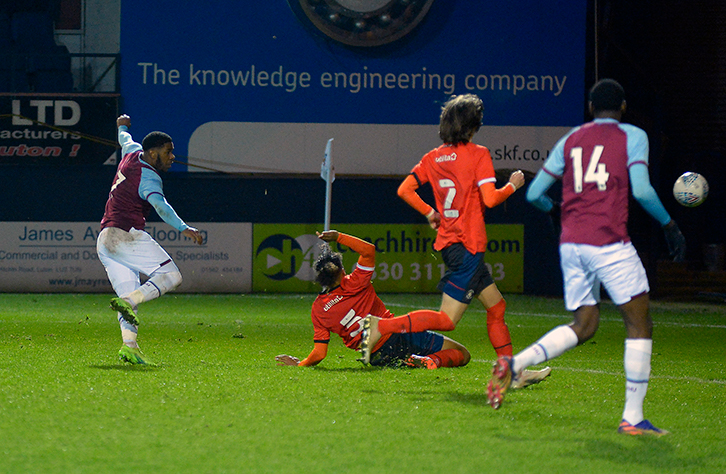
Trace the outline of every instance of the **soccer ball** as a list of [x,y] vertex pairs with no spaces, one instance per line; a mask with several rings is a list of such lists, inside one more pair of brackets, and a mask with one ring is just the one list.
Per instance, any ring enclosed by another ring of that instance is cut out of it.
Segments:
[[682,205],[688,207],[695,207],[703,203],[708,195],[709,187],[707,180],[700,174],[693,172],[686,172],[679,177],[676,181],[673,188],[673,194],[676,200]]

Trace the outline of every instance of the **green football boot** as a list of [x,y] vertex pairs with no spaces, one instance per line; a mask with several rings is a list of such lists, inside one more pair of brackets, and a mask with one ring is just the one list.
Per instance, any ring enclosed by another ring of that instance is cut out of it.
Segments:
[[119,297],[111,298],[110,305],[111,309],[115,310],[121,314],[124,320],[133,325],[138,326],[140,325],[140,322],[133,307],[129,302],[124,299]]
[[143,365],[156,366],[157,364],[153,362],[146,356],[141,352],[139,348],[132,348],[124,344],[119,351],[118,354],[120,360],[135,365]]

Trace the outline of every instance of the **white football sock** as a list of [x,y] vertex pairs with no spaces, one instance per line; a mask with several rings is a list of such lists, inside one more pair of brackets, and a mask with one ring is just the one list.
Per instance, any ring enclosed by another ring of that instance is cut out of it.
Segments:
[[148,281],[138,289],[126,296],[127,299],[131,300],[134,307],[136,307],[143,302],[151,300],[156,298],[160,296],[160,293],[156,287]]
[[151,276],[147,282],[136,290],[125,297],[131,300],[135,307],[144,302],[152,300],[157,298],[169,291],[173,290],[181,284],[182,278],[181,273],[176,271],[165,273],[158,273]]
[[134,348],[138,348],[137,339],[138,327],[128,322],[118,312],[118,318],[121,330],[123,343],[128,346]]
[[624,363],[626,379],[626,389],[625,406],[622,418],[633,425],[639,423],[644,419],[643,410],[643,402],[647,391],[651,367],[652,339],[625,339]]
[[513,370],[515,374],[533,365],[539,364],[557,357],[578,345],[578,337],[569,325],[562,325],[551,330],[536,342],[519,353],[513,359]]

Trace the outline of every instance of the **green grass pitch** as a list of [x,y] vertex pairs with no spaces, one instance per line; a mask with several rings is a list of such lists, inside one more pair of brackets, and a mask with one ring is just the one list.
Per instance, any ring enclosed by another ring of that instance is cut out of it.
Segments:
[[[140,344],[145,353],[161,364],[155,368],[122,365],[115,356],[122,342],[114,313],[107,308],[110,295],[0,294],[0,473],[84,473],[127,472],[170,473],[435,473],[531,472],[642,473],[726,473],[726,307],[706,304],[652,303],[655,326],[652,374],[644,410],[648,419],[673,433],[660,439],[628,437],[616,434],[624,399],[623,349],[624,327],[614,306],[604,302],[600,328],[594,339],[550,362],[554,373],[542,384],[510,393],[498,412],[488,407],[484,393],[494,355],[486,335],[485,312],[475,303],[450,336],[468,346],[473,361],[465,368],[430,370],[364,368],[335,335],[327,358],[317,368],[277,367],[273,357],[284,352],[304,358],[313,346],[309,309],[315,295],[168,295],[141,306]],[[571,321],[560,300],[507,294],[507,319],[517,351],[553,327]],[[396,315],[418,308],[438,308],[439,295],[383,295],[382,299]]]

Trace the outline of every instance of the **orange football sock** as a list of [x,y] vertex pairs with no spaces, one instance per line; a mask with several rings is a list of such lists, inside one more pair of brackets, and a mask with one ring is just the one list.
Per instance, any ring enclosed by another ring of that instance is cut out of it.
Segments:
[[460,351],[456,349],[447,349],[428,355],[435,362],[438,367],[458,367],[464,364],[464,354]]
[[416,310],[402,316],[379,320],[378,325],[379,332],[383,335],[394,333],[407,333],[422,332],[428,330],[450,331],[454,329],[455,325],[446,313],[438,311],[426,310]]
[[512,356],[513,352],[511,338],[509,331],[504,319],[506,304],[505,300],[501,299],[498,303],[487,310],[487,330],[490,341],[498,356]]

